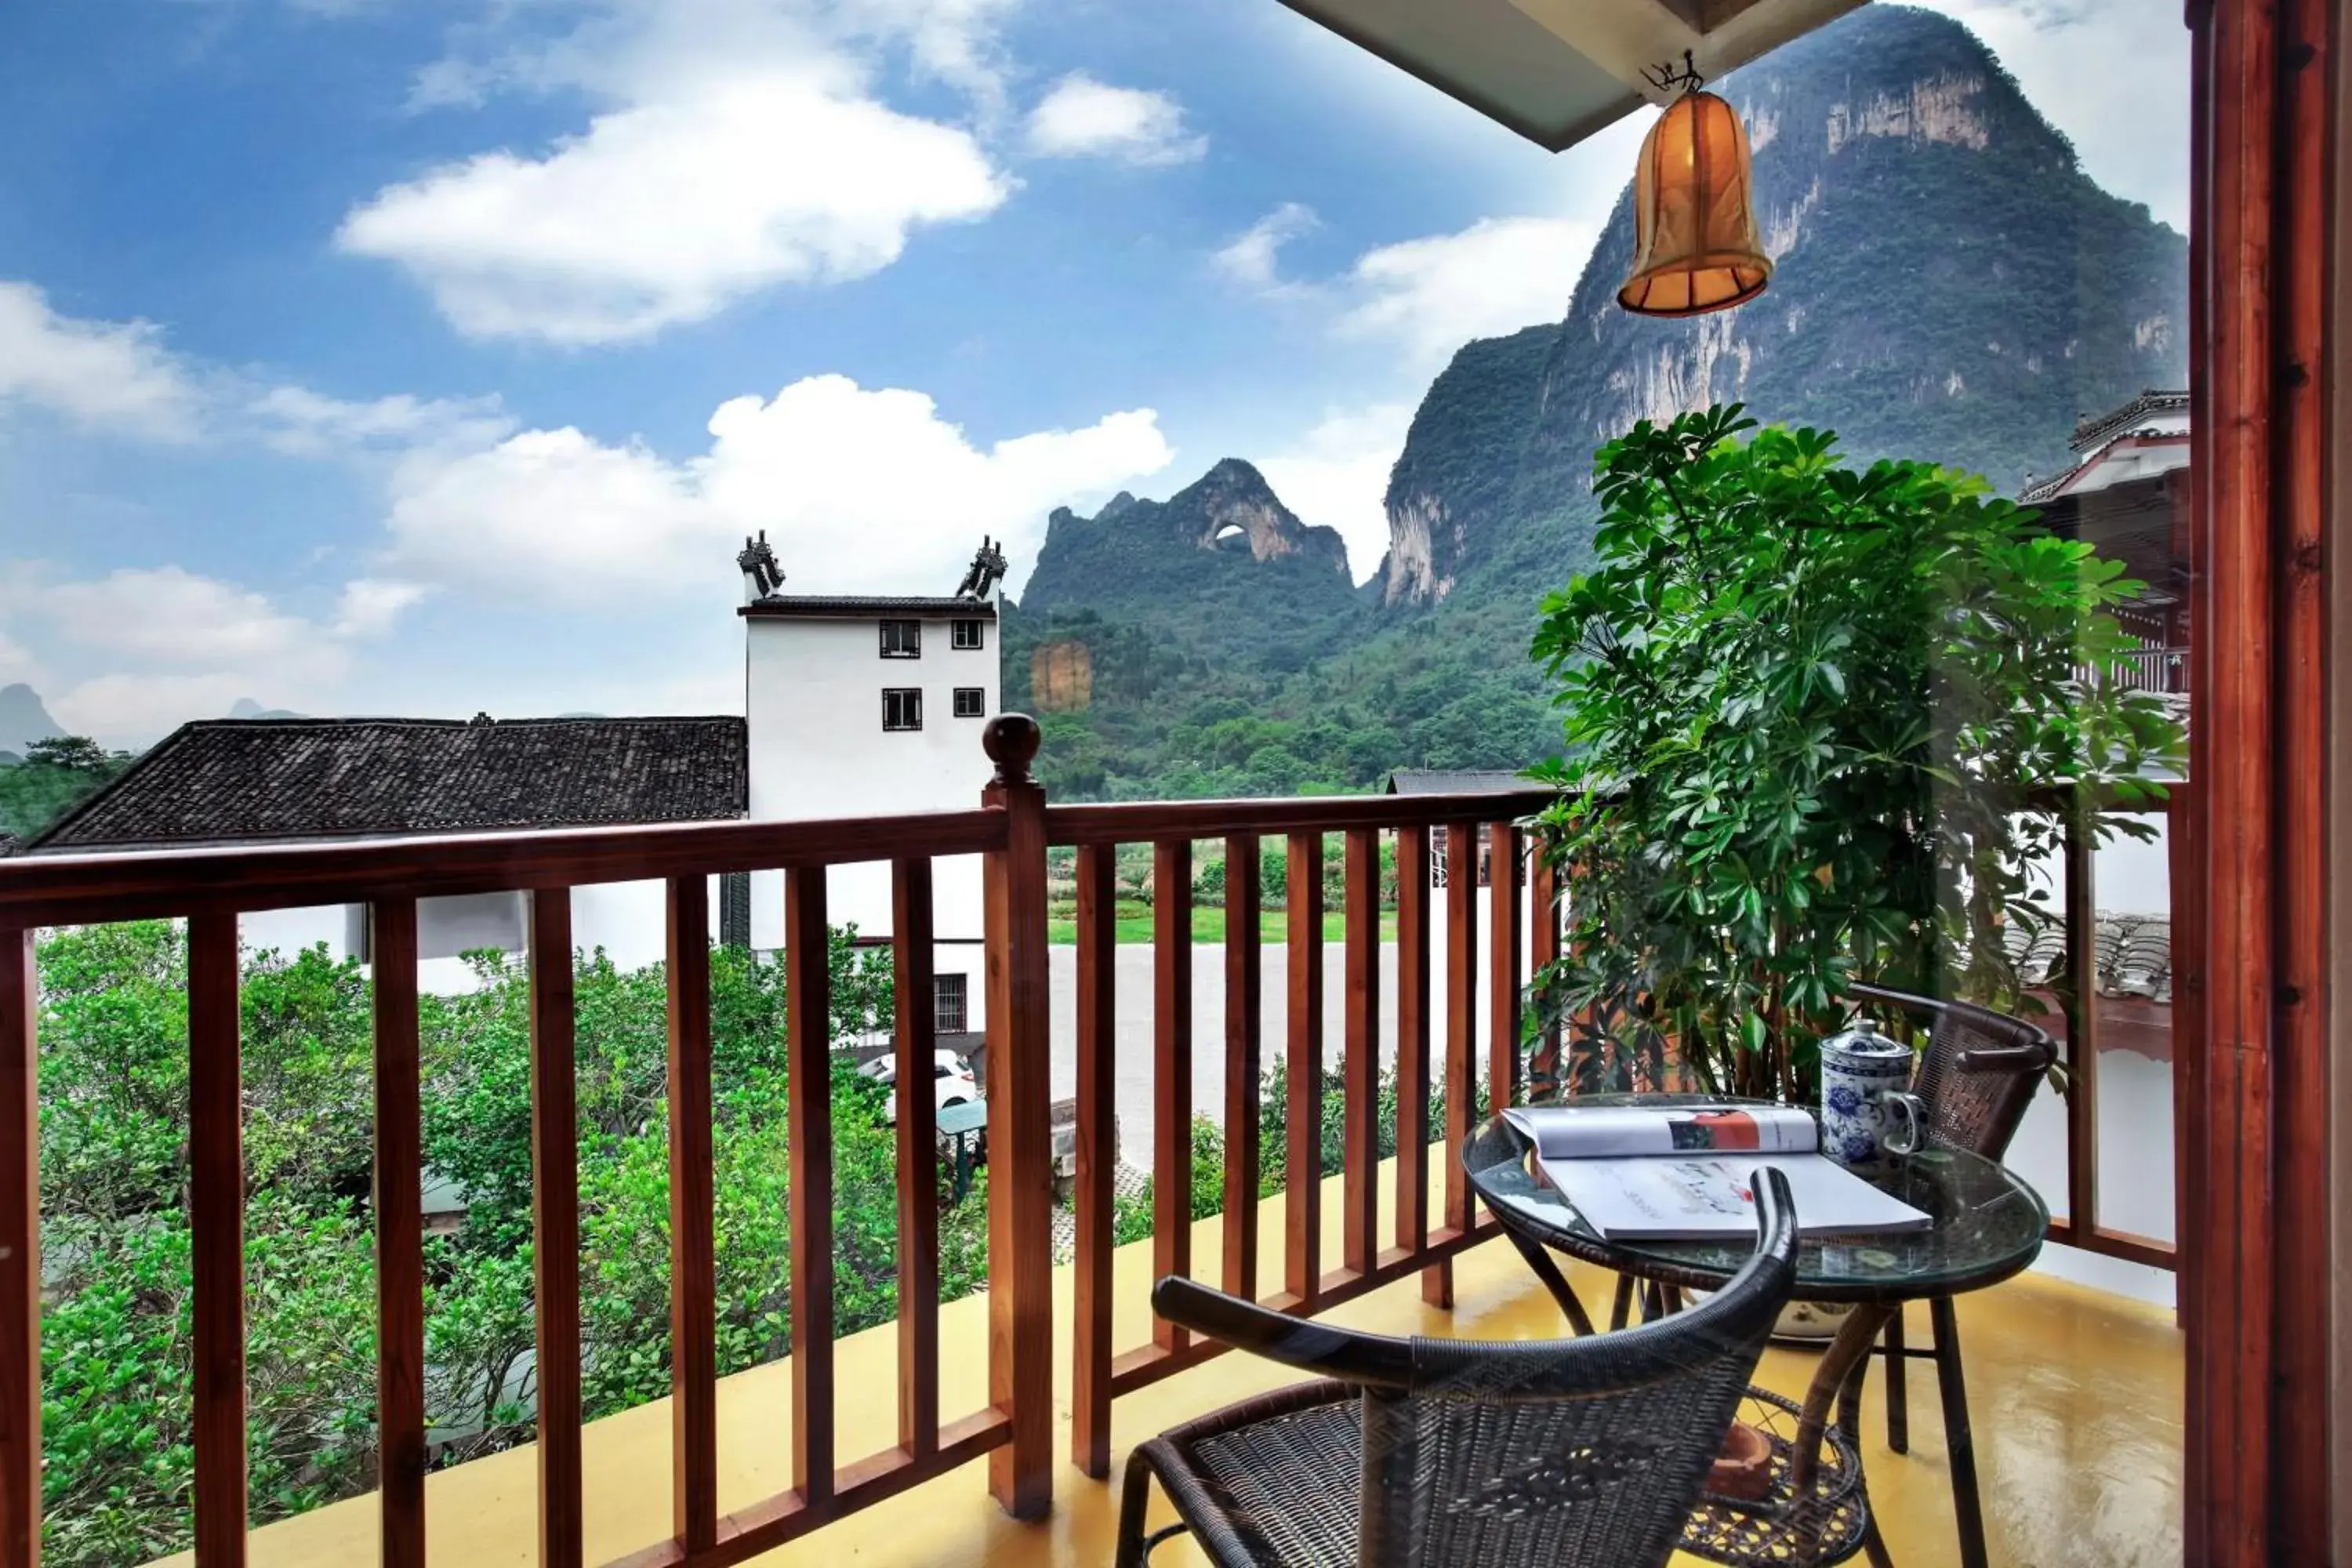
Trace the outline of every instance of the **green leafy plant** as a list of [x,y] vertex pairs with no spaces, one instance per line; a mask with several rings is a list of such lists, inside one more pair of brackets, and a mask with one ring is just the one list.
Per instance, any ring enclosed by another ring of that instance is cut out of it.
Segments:
[[1857,978],[2012,1007],[2028,1005],[2007,939],[2055,920],[2051,889],[2033,867],[2060,847],[2068,825],[2097,840],[2152,831],[2131,815],[2165,796],[2149,775],[2179,763],[2182,732],[2158,698],[2123,688],[2122,658],[2134,645],[2107,611],[2144,587],[1970,477],[1918,461],[1843,466],[1831,432],[1757,427],[1735,404],[1636,427],[1597,455],[1598,566],[1547,599],[1533,656],[1558,684],[1568,752],[1538,773],[1560,791],[1542,822],[1569,910],[1564,956],[1538,977],[1527,1029],[1567,1028],[1573,1085],[1615,1088],[1676,1059],[1711,1089],[1800,1099],[1811,1094],[1819,1036],[1837,1026],[1844,986]]

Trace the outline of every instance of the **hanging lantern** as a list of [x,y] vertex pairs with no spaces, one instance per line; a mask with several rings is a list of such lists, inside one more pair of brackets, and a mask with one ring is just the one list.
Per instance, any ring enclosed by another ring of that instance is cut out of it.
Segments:
[[1760,242],[1752,200],[1750,153],[1745,130],[1732,106],[1719,96],[1697,89],[1692,76],[1692,89],[1667,106],[1643,142],[1634,180],[1635,251],[1633,268],[1617,297],[1622,308],[1635,313],[1667,317],[1696,315],[1737,306],[1764,291],[1773,267]]

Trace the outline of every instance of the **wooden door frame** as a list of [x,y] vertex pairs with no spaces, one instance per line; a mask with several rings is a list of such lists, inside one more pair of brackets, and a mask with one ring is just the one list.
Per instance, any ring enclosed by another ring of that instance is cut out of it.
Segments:
[[2329,1268],[2326,746],[2328,303],[2339,0],[2188,0],[2193,42],[2191,320],[2195,521],[2192,534],[2190,884],[2180,889],[2184,1011],[2175,1084],[2186,1162],[2180,1173],[2181,1299],[2187,1338],[2184,1560],[2194,1568],[2327,1561]]

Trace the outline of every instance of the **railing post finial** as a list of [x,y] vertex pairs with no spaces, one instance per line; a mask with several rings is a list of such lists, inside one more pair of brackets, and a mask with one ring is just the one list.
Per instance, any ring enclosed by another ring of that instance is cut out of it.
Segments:
[[1037,722],[1025,713],[1003,712],[990,720],[983,731],[982,743],[986,754],[997,764],[992,784],[1027,783],[1030,778],[1030,767],[1040,748],[1043,735]]

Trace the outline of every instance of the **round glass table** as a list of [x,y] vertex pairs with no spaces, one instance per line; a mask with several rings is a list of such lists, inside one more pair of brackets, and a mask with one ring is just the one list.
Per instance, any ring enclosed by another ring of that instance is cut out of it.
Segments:
[[[1721,1563],[1829,1563],[1865,1551],[1874,1564],[1889,1561],[1869,1515],[1856,1431],[1860,1386],[1874,1342],[1906,1300],[1957,1295],[2002,1282],[2026,1268],[2040,1252],[2050,1224],[2046,1205],[2032,1188],[1999,1163],[1962,1151],[1933,1146],[1868,1179],[1933,1218],[1929,1228],[1913,1232],[1805,1238],[1801,1247],[1795,1298],[1852,1306],[1801,1404],[1754,1389],[1744,1417],[1767,1429],[1777,1455],[1772,1494],[1760,1503],[1704,1498],[1682,1542],[1685,1550]],[[1581,1333],[1593,1331],[1590,1318],[1549,1254],[1555,1251],[1636,1279],[1679,1289],[1719,1288],[1749,1259],[1753,1241],[1608,1240],[1536,1173],[1529,1138],[1496,1117],[1475,1131],[1462,1153],[1468,1182]],[[1730,1102],[1719,1095],[1579,1095],[1576,1104],[1670,1107]]]

